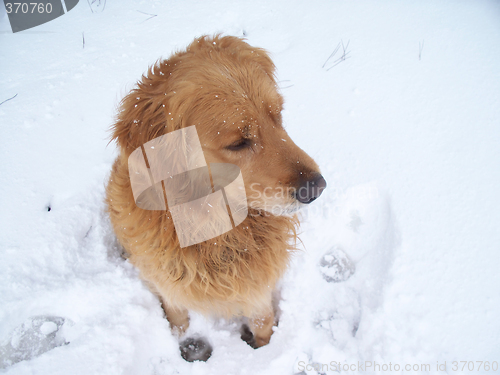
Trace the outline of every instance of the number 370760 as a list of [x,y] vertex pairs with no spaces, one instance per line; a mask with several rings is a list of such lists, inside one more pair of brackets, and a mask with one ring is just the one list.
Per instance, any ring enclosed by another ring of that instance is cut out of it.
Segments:
[[25,13],[23,14],[30,13],[51,13],[53,8],[51,3],[47,2],[46,4],[42,3],[5,3],[7,13]]
[[485,371],[489,371],[491,370],[495,372],[497,371],[499,367],[496,361],[491,362],[487,361],[452,361],[452,371],[481,371],[481,370]]

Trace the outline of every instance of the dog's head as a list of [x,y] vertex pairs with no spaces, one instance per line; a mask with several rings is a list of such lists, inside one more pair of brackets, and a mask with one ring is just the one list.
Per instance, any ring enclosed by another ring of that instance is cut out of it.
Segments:
[[122,152],[127,156],[136,148],[156,137],[171,131],[195,125],[207,163],[229,163],[237,165],[241,170],[245,185],[249,207],[277,214],[291,213],[319,197],[326,184],[316,163],[292,141],[283,127],[281,115],[283,100],[277,89],[274,73],[274,65],[264,50],[252,47],[238,37],[203,37],[196,40],[185,50],[153,66],[136,89],[123,100],[120,114],[114,129],[114,136],[121,146]]

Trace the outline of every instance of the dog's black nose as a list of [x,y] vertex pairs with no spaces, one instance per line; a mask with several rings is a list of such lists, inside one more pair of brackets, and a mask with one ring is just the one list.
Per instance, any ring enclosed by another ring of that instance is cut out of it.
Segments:
[[302,182],[300,186],[295,193],[295,198],[300,202],[305,204],[309,204],[319,197],[324,189],[325,189],[327,185],[326,181],[323,176],[318,174],[317,176],[310,180],[305,180],[307,181]]

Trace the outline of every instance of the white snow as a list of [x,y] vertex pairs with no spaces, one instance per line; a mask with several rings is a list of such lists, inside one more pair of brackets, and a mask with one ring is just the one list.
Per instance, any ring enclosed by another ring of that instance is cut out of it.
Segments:
[[[8,374],[302,374],[335,374],[339,363],[344,373],[373,373],[404,366],[437,374],[459,373],[465,363],[477,373],[494,373],[493,362],[500,363],[500,197],[500,3],[492,0],[459,1],[295,1],[122,1],[81,1],[70,13],[38,27],[12,35],[5,10],[0,6],[0,102],[15,96],[0,106],[0,372]],[[104,186],[117,150],[107,143],[118,103],[153,62],[189,45],[194,37],[218,32],[247,37],[250,44],[269,50],[275,62],[285,102],[284,121],[292,139],[318,161],[329,187],[303,214],[302,238],[305,250],[297,254],[280,287],[280,321],[269,345],[255,351],[239,338],[239,322],[210,319],[194,314],[188,334],[206,336],[215,350],[207,362],[187,363],[182,359],[157,298],[147,289],[130,263],[122,259],[104,210]]]

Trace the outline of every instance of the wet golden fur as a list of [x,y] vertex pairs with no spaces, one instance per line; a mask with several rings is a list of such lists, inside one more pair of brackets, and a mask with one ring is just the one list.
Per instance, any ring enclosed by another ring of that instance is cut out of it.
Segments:
[[[273,215],[266,212],[275,207],[281,208],[283,213],[294,212],[299,204],[287,191],[296,185],[299,177],[318,173],[318,168],[312,159],[293,143],[280,123],[283,100],[276,87],[273,64],[265,51],[250,46],[239,38],[214,36],[198,38],[185,50],[155,64],[129,94],[122,100],[116,122],[113,128],[113,138],[119,146],[120,154],[113,166],[107,190],[107,202],[112,223],[118,239],[153,291],[161,297],[168,318],[181,332],[187,327],[187,318],[183,315],[186,310],[194,310],[210,315],[226,316],[241,315],[255,319],[272,320],[271,295],[277,281],[286,270],[296,239],[297,217],[293,216]],[[214,239],[181,249],[169,211],[151,211],[138,208],[134,202],[128,172],[128,157],[137,147],[161,135],[195,124],[207,162],[232,163],[240,166],[247,191],[249,214],[245,221],[234,229]],[[268,343],[271,332],[268,326],[258,346]],[[246,144],[239,150],[241,141]]]

